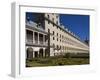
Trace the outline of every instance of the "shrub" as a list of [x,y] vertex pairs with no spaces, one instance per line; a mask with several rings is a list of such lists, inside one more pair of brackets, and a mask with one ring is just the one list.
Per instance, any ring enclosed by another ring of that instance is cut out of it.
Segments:
[[59,62],[58,65],[65,65],[63,63]]
[[70,53],[67,53],[62,57],[66,58],[70,58]]

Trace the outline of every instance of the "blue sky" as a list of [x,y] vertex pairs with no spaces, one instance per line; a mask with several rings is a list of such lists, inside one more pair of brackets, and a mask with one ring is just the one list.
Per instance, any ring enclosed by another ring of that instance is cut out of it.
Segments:
[[60,22],[64,25],[70,30],[78,36],[79,36],[81,40],[85,40],[86,38],[89,39],[89,24],[90,18],[89,20],[89,15],[80,15],[66,14],[61,14],[60,17]]
[[[89,39],[89,24],[90,18],[89,20],[89,15],[81,15],[67,14],[60,14],[60,22],[71,31],[75,34],[80,37],[81,40],[85,40],[86,38]],[[29,18],[30,20],[34,20],[34,17],[32,13],[27,13],[26,16],[26,18]]]

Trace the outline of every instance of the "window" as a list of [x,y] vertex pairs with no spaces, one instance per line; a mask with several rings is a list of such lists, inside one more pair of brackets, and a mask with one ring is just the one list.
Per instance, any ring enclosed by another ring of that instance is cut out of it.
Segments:
[[31,42],[32,44],[33,40],[33,31],[27,30],[26,29],[26,34],[27,42]]
[[53,39],[54,40],[55,40],[54,36]]
[[61,39],[61,35],[60,33],[60,37]]
[[62,34],[62,38],[63,40],[63,36]]
[[54,32],[53,30],[53,34],[54,36]]
[[45,43],[47,40],[47,35],[45,35]]
[[57,44],[57,49],[59,49],[59,46]]
[[58,32],[57,35],[58,37]]
[[39,26],[37,25],[36,25],[37,27]]
[[50,29],[48,29],[48,33],[50,33]]
[[61,50],[61,45],[60,48]]
[[57,40],[58,42],[58,37]]
[[54,28],[54,24],[53,22],[53,26]]

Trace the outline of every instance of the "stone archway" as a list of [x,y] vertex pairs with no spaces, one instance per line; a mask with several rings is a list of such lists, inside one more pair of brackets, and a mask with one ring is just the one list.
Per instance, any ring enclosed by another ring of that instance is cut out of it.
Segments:
[[38,58],[38,51],[34,51],[34,58]]
[[46,47],[45,52],[45,57],[49,57],[48,50]]
[[39,51],[39,57],[43,57],[43,48],[40,48]]
[[27,48],[27,59],[33,59],[33,48]]

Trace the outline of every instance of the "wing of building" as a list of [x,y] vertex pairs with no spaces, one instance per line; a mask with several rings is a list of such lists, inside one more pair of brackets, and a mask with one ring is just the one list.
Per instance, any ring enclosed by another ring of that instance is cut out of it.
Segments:
[[64,55],[66,53],[89,53],[89,46],[87,45],[83,42],[74,34],[66,28],[66,30],[64,25],[61,25],[59,18],[60,18],[59,14],[49,13],[37,13],[33,15],[35,16],[35,18],[34,22],[29,20],[29,22],[27,19],[26,24],[26,58],[42,57],[46,57],[60,55]]

